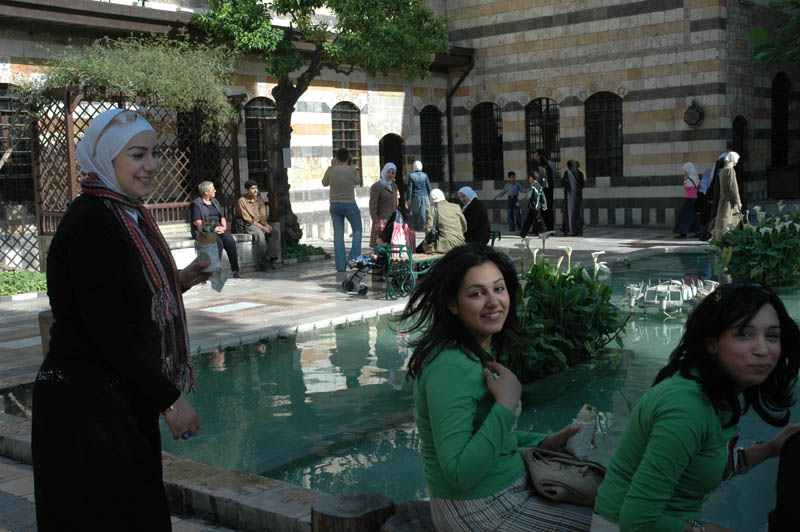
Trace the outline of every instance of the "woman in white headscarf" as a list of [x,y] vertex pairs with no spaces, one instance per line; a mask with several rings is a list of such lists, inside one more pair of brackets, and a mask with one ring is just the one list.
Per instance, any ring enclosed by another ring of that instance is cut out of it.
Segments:
[[379,180],[371,186],[370,191],[369,210],[372,222],[372,228],[370,238],[370,247],[375,248],[378,244],[378,238],[382,230],[385,228],[388,218],[394,213],[397,206],[397,199],[398,189],[394,179],[396,172],[396,164],[389,162],[384,165],[381,172],[381,176]]
[[718,175],[719,199],[718,208],[715,219],[712,235],[715,239],[720,239],[729,230],[737,227],[741,220],[741,210],[742,204],[738,188],[736,173],[734,167],[738,162],[740,157],[738,153],[730,151],[725,157],[723,166]]
[[193,389],[192,371],[188,359],[188,335],[181,293],[209,276],[201,272],[209,261],[196,261],[180,272],[175,267],[168,246],[142,201],[151,194],[159,167],[156,134],[148,121],[132,111],[112,109],[95,117],[75,151],[85,177],[81,182],[82,194],[69,205],[49,248],[47,267],[48,294],[55,321],[45,359],[34,383],[32,440],[37,526],[41,532],[72,530],[170,531],[170,518],[162,477],[158,417],[161,412],[174,438],[191,438],[200,427],[196,414],[183,393]]
[[462,206],[462,211],[467,223],[467,228],[464,234],[465,242],[475,242],[487,244],[490,238],[491,231],[488,214],[484,205],[477,199],[477,195],[473,189],[467,185],[458,190],[457,194]]
[[415,231],[423,231],[427,214],[427,210],[430,206],[429,198],[432,188],[428,175],[422,171],[423,167],[422,162],[417,160],[413,164],[414,172],[410,173],[406,196],[406,200],[411,212],[411,228]]
[[696,207],[697,197],[701,184],[694,164],[690,162],[686,162],[683,166],[684,180],[683,185],[684,189],[685,199],[677,220],[676,225],[672,231],[676,234],[676,238],[685,238],[689,232],[697,233],[699,229]]

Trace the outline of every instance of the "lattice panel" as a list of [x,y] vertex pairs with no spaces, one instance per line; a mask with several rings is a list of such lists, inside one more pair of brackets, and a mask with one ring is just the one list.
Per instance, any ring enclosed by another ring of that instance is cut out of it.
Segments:
[[57,101],[52,103],[42,112],[41,117],[36,124],[35,145],[35,163],[38,167],[36,174],[36,184],[41,217],[40,228],[43,234],[50,234],[54,233],[61,215],[66,209],[70,201],[69,182],[69,165],[68,152],[65,128],[65,106],[63,102]]
[[14,268],[35,271],[39,271],[40,267],[39,259],[38,238],[38,232],[35,224],[31,224],[18,228],[11,232],[4,222],[0,228],[0,262],[5,264]]
[[[188,221],[188,205],[197,196],[197,185],[204,180],[213,181],[218,189],[217,198],[223,206],[228,217],[233,218],[233,207],[238,194],[235,183],[232,143],[230,136],[210,142],[203,142],[200,136],[202,116],[198,113],[180,113],[173,109],[152,105],[133,104],[129,107],[143,114],[153,126],[158,136],[162,168],[155,181],[153,194],[145,202],[158,222]],[[70,202],[69,161],[65,130],[64,103],[54,101],[38,124],[38,149],[40,208],[43,234],[54,233],[61,216]],[[85,100],[78,103],[73,113],[74,140],[77,146],[92,119],[105,110],[120,106],[114,102]]]

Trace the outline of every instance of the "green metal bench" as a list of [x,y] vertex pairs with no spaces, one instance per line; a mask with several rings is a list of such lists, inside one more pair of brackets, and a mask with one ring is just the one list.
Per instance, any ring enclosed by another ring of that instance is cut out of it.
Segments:
[[414,254],[413,250],[407,245],[396,245],[385,243],[377,247],[377,253],[379,257],[385,257],[386,263],[385,279],[386,291],[386,299],[392,300],[409,295],[416,284],[418,277],[428,272],[432,267],[443,255],[439,254]]

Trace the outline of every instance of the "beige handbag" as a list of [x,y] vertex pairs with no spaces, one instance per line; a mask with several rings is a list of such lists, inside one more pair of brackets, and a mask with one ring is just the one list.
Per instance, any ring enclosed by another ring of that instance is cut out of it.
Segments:
[[532,448],[520,447],[518,451],[523,459],[536,492],[550,500],[584,506],[593,507],[597,494],[598,487],[605,477],[606,468],[602,464],[591,461],[578,459],[570,454],[551,451],[536,447]]

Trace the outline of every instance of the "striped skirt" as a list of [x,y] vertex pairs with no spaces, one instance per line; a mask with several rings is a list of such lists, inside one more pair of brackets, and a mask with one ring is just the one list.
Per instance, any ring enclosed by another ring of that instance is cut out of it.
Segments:
[[553,502],[538,496],[531,488],[527,471],[516,480],[509,488],[485,498],[466,500],[441,499],[430,496],[432,518],[437,532],[486,532],[490,531],[507,532],[589,532],[592,519],[593,508]]

